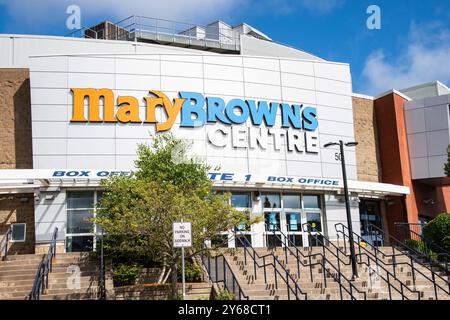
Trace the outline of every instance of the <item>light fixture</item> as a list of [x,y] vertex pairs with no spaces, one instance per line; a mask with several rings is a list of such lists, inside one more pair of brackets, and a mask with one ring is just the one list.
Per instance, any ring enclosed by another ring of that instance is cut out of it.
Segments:
[[340,154],[339,160],[341,161],[342,175],[344,187],[344,198],[346,210],[347,222],[350,246],[350,253],[352,269],[352,280],[358,278],[358,271],[354,240],[353,235],[353,230],[350,203],[348,185],[346,170],[345,157],[344,150],[344,146],[350,147],[354,147],[358,144],[356,141],[344,143],[342,139],[337,142],[329,142],[324,145],[325,148],[332,146],[339,146]]
[[45,200],[53,200],[55,196],[53,195],[55,194],[46,194],[45,196]]
[[354,147],[358,145],[358,142],[354,141],[355,142],[349,142],[345,143],[345,146],[350,147]]
[[327,148],[331,146],[339,146],[339,143],[334,142],[330,142],[326,144],[325,143],[324,147]]

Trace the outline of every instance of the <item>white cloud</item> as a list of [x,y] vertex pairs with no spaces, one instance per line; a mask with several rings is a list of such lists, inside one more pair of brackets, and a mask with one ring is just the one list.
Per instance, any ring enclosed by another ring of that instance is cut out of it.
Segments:
[[410,30],[409,35],[405,41],[405,49],[395,58],[391,58],[387,56],[384,50],[378,50],[372,53],[368,58],[362,73],[364,81],[368,81],[365,87],[367,93],[372,94],[378,94],[393,88],[400,89],[426,82],[437,80],[446,83],[450,83],[450,30],[442,27],[441,23],[434,23],[426,25],[420,25],[412,24]]
[[83,25],[92,24],[93,18],[98,18],[94,22],[98,22],[105,18],[114,19],[113,22],[131,15],[138,15],[185,22],[200,23],[210,22],[221,17],[227,18],[236,7],[248,0],[167,0],[163,1],[153,0],[38,0],[0,0],[0,5],[5,6],[8,14],[13,20],[15,28],[20,27],[30,29],[34,31],[48,30],[49,27],[64,27],[67,16],[66,9],[69,5],[75,4],[79,6],[81,10],[81,19]]

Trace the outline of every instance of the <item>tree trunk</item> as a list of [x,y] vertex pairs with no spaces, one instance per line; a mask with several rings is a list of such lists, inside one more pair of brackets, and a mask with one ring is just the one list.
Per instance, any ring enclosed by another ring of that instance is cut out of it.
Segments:
[[176,255],[173,259],[172,265],[171,270],[172,268],[171,281],[171,291],[172,299],[178,299],[177,277],[178,272],[177,263]]

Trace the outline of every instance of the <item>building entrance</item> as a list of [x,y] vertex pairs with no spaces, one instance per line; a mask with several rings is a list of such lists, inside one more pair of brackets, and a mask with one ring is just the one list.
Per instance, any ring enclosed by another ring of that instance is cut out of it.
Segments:
[[361,200],[359,208],[360,210],[361,232],[361,237],[367,242],[373,245],[382,246],[384,242],[383,234],[377,229],[383,230],[383,227],[380,210],[380,204],[378,201],[368,200]]

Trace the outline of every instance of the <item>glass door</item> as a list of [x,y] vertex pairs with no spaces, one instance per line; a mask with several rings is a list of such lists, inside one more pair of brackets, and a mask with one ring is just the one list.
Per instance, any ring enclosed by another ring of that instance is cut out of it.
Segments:
[[66,252],[83,252],[96,250],[96,242],[98,236],[101,236],[102,232],[101,227],[88,220],[90,220],[96,216],[96,211],[95,206],[103,195],[103,191],[67,191],[66,196],[66,210],[67,214],[66,237]]
[[283,232],[287,235],[290,241],[289,245],[294,245],[299,247],[303,246],[302,218],[301,207],[301,196],[298,194],[283,194],[283,208],[284,228]]
[[68,191],[66,196],[67,212],[66,246],[66,252],[77,252],[92,251],[94,248],[94,228],[93,223],[87,220],[94,218],[94,206],[95,200],[93,191]]
[[282,230],[281,217],[281,199],[280,194],[262,194],[261,196],[262,204],[264,209],[265,229],[265,247],[278,247],[282,246],[281,237],[280,232],[277,230]]
[[310,195],[306,194],[302,196],[303,217],[304,223],[308,223],[312,228],[311,236],[309,233],[305,232],[304,236],[304,240],[305,246],[318,246],[322,245],[323,241],[323,236],[321,235],[324,232],[323,227],[323,217],[321,207],[321,195]]
[[369,226],[373,225],[382,230],[383,230],[382,222],[380,213],[379,202],[375,201],[365,200],[360,201],[360,212],[361,232],[361,236],[366,242],[376,246],[382,246],[384,242],[383,239],[383,234],[378,230]]
[[[251,211],[252,204],[251,197],[251,192],[233,192],[231,195],[231,205],[238,210],[243,211],[247,210]],[[252,245],[251,226],[244,223],[240,223],[236,228],[236,232],[237,231],[243,232],[238,236],[244,238],[240,239],[235,239],[235,247],[242,247],[249,244]]]

